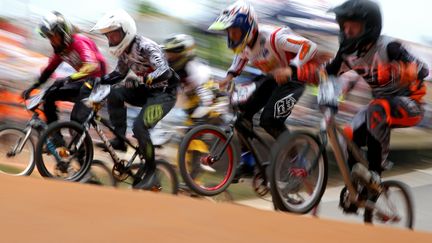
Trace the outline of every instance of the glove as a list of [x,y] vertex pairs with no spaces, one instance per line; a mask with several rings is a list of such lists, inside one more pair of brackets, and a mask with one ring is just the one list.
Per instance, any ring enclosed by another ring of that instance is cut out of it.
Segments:
[[56,80],[53,84],[52,86],[59,88],[63,87],[66,84],[70,81],[71,81],[70,77],[64,77],[66,78],[62,78],[56,79]]
[[139,85],[139,81],[137,79],[131,78],[127,78],[125,81],[125,87],[129,89],[137,88]]
[[39,83],[36,83],[34,84],[27,89],[22,92],[21,97],[25,100],[27,100],[28,99],[30,95],[33,90],[39,87]]
[[153,80],[153,78],[149,75],[148,74],[145,78],[145,84],[149,86],[150,85],[152,84]]
[[325,79],[327,80],[321,80],[319,87],[317,100],[318,98],[318,105],[321,106],[337,108],[338,106],[338,91],[336,85],[334,81],[334,77],[330,76]]

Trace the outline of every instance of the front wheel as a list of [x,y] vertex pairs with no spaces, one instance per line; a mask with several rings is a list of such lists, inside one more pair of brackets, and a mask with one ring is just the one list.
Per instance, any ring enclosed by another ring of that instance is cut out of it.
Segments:
[[290,133],[286,132],[279,137],[271,153],[270,178],[270,184],[273,204],[276,210],[286,211],[294,213],[303,214],[307,213],[315,207],[319,202],[325,190],[327,179],[327,158],[324,149],[316,136],[305,132],[296,132]]
[[34,168],[35,164],[34,155],[35,151],[35,147],[33,142],[30,136],[26,137],[26,133],[21,129],[16,127],[10,126],[2,126],[0,129],[0,172],[8,175],[19,176],[26,176],[31,174]]
[[72,121],[67,122],[53,123],[42,134],[37,144],[36,151],[36,165],[40,174],[44,177],[48,177],[68,181],[79,181],[88,173],[93,157],[93,146],[91,138],[82,125]]
[[178,153],[178,162],[181,175],[184,181],[189,188],[196,193],[203,196],[214,196],[226,190],[230,184],[234,176],[234,171],[236,167],[236,152],[231,142],[229,142],[225,132],[216,126],[208,125],[202,125],[194,128],[187,133],[181,142]]
[[399,181],[390,180],[382,182],[382,191],[377,195],[371,199],[374,204],[373,209],[365,209],[364,218],[365,223],[369,223],[392,226],[393,227],[407,228],[412,229],[414,223],[413,200],[408,185]]

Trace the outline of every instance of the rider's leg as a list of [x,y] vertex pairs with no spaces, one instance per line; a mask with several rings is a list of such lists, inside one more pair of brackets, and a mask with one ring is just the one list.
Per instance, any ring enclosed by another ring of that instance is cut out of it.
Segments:
[[[127,109],[124,102],[126,102],[135,106],[141,106],[146,103],[147,95],[147,90],[142,86],[135,88],[127,88],[123,86],[119,86],[112,89],[110,94],[108,97],[108,111],[110,120],[113,126],[115,131],[120,135],[125,136],[127,128]],[[110,141],[113,148],[125,151],[127,149],[124,141],[116,137]]]
[[[272,79],[267,76],[257,76],[254,81],[257,87],[254,93],[250,96],[248,100],[239,106],[241,112],[239,116],[234,125],[239,133],[246,137],[249,131],[253,129],[253,124],[252,120],[254,115],[261,110],[268,101],[270,93],[276,88],[277,84]],[[236,173],[232,182],[237,183],[241,177],[248,177],[253,176],[254,171],[254,167],[252,163],[249,164],[244,160],[248,160],[242,156],[248,156],[249,150],[240,138],[240,145],[242,157],[241,161],[236,169]]]
[[287,83],[277,87],[271,94],[270,98],[265,106],[260,119],[260,125],[275,139],[286,130],[285,121],[291,113],[294,106],[296,104],[303,93],[305,88],[305,84],[300,82],[292,81],[287,82]]
[[259,76],[254,79],[254,81],[256,84],[256,89],[254,93],[249,97],[247,101],[239,105],[240,112],[241,110],[240,116],[237,120],[235,125],[237,130],[245,135],[247,134],[248,130],[253,128],[252,120],[254,115],[261,110],[268,101],[270,96],[269,95],[277,86],[274,80],[267,76]]
[[368,140],[368,152],[369,166],[371,170],[381,173],[388,162],[387,158],[389,153],[390,137],[390,131],[392,127],[409,127],[417,124],[421,121],[423,114],[420,104],[408,97],[395,97],[387,99],[376,99],[372,101],[368,108],[367,119],[368,130],[371,136]]
[[47,123],[49,124],[53,122],[58,120],[57,110],[55,102],[58,101],[75,101],[75,100],[79,93],[82,82],[80,83],[69,83],[58,89],[55,89],[47,94],[44,99],[44,112],[47,119]]
[[175,89],[171,89],[164,92],[154,92],[148,98],[146,103],[135,120],[133,126],[133,131],[134,135],[138,141],[140,153],[144,156],[146,166],[145,177],[140,181],[133,182],[135,187],[143,189],[150,189],[153,185],[156,166],[155,161],[155,156],[154,147],[148,130],[156,125],[156,123],[162,119],[172,108],[175,104],[176,100],[176,93]]
[[[366,146],[367,136],[368,138],[369,134],[367,127],[366,115],[367,113],[367,108],[358,112],[354,117],[352,121],[352,123],[350,127],[352,130],[352,134],[345,134],[348,136],[352,136],[352,141],[360,148]],[[354,165],[358,162],[355,158],[350,150],[348,150],[348,159],[347,157],[349,169],[351,170]]]
[[79,93],[74,106],[71,113],[71,120],[77,121],[77,122],[81,123],[85,122],[85,120],[90,113],[92,109],[88,107],[84,104],[82,100],[86,98],[90,95],[91,92],[93,87],[93,83],[92,80],[87,80],[81,87]]

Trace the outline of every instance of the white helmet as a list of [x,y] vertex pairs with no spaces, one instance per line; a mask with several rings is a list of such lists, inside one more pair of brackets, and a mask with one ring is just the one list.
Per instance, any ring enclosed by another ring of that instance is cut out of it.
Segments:
[[[123,52],[130,44],[134,39],[137,33],[137,30],[135,22],[131,16],[125,11],[121,9],[118,9],[107,13],[101,18],[91,30],[92,31],[96,31],[107,36],[109,42],[109,50],[114,56],[119,57]],[[122,33],[122,37],[114,43],[111,42],[109,33],[112,33],[116,31]]]

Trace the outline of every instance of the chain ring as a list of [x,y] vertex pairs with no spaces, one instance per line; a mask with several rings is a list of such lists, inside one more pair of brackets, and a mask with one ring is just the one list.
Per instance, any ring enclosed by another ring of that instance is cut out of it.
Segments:
[[265,196],[269,193],[270,189],[267,185],[263,185],[264,179],[264,178],[260,172],[259,172],[255,174],[252,181],[252,186],[254,190],[255,193],[260,197],[264,199],[266,199]]
[[125,160],[120,160],[120,162],[119,163],[115,163],[112,170],[112,174],[115,179],[119,181],[125,181],[129,176],[126,169],[126,164],[129,162]]

